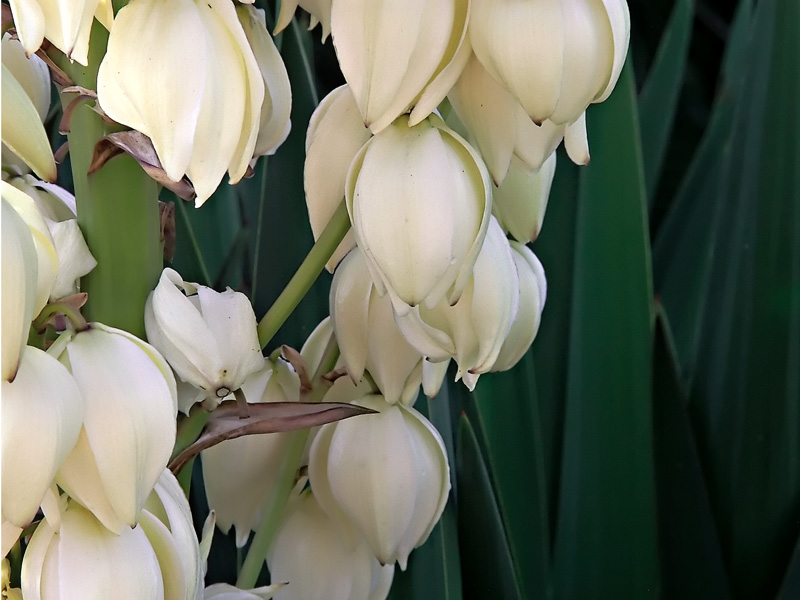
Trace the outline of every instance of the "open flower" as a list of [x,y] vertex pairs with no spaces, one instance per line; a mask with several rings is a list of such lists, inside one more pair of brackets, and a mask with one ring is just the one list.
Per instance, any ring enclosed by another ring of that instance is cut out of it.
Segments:
[[244,294],[230,290],[220,293],[208,287],[184,281],[176,271],[168,268],[163,271],[158,284],[148,298],[145,309],[145,324],[148,340],[163,354],[180,379],[203,391],[206,396],[218,402],[241,386],[249,376],[265,366],[258,341],[256,318],[249,300]]
[[253,156],[261,122],[261,112],[265,91],[261,71],[230,0],[133,0],[118,12],[109,38],[108,49],[98,72],[98,100],[104,111],[113,119],[145,134],[151,139],[159,159],[169,178],[175,182],[187,175],[195,187],[198,207],[214,192],[227,170],[232,184],[243,177]]

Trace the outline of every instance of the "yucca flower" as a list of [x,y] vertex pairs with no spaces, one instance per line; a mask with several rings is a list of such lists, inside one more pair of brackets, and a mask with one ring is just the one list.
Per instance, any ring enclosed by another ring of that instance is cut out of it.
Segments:
[[175,182],[187,175],[196,190],[198,207],[214,192],[227,170],[232,184],[243,178],[253,157],[260,128],[265,89],[261,71],[231,0],[133,0],[118,12],[110,34],[107,52],[99,69],[97,85],[99,105],[111,118],[148,136],[168,177]]

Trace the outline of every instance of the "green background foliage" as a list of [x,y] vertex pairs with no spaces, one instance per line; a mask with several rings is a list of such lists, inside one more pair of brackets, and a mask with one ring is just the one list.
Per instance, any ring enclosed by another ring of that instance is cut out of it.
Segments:
[[[580,169],[561,156],[541,237],[532,246],[546,268],[549,289],[541,329],[532,349],[512,372],[482,376],[475,393],[450,383],[436,399],[419,403],[443,434],[451,459],[452,494],[443,518],[425,545],[413,553],[407,572],[397,573],[391,597],[452,600],[461,598],[604,599],[649,598],[800,599],[800,149],[800,3],[795,0],[751,1],[631,0],[632,34],[629,60],[611,99],[587,112],[592,163]],[[342,81],[331,44],[320,45],[318,30],[308,33],[302,13],[277,39],[289,72],[293,91],[292,134],[278,153],[259,162],[252,179],[236,187],[223,186],[199,212],[178,203],[175,266],[187,279],[221,288],[228,285],[251,295],[258,315],[264,315],[313,243],[304,202],[302,171],[306,125],[318,100]],[[329,275],[324,274],[272,342],[298,347],[327,310]],[[231,538],[217,534],[210,561],[209,582],[235,579],[236,555]],[[201,485],[193,485],[192,501],[200,523],[206,510]],[[277,8],[270,1],[264,5],[271,20]]]

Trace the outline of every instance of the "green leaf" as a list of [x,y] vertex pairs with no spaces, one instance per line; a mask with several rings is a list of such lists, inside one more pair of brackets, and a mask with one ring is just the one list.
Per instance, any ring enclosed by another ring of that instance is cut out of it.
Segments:
[[690,403],[705,466],[733,590],[742,597],[773,597],[800,531],[800,406],[800,245],[800,149],[798,145],[800,89],[800,40],[795,27],[800,20],[800,6],[795,0],[763,0],[756,6],[745,78],[733,119],[732,140],[722,167],[719,193],[726,210],[720,211],[720,221]]
[[726,50],[726,54],[722,85],[706,131],[668,213],[655,239],[653,251],[653,263],[655,290],[670,319],[683,383],[690,384],[696,362],[702,318],[719,223],[719,212],[726,204],[726,199],[718,193],[723,157],[730,147],[735,100],[743,84],[744,62],[750,28],[750,2],[742,1],[739,6]]
[[552,586],[550,569],[550,537],[547,488],[544,465],[542,429],[538,403],[532,353],[528,352],[511,371],[482,375],[472,396],[475,407],[476,427],[485,443],[485,453],[520,588],[525,598],[552,598]]
[[658,506],[659,542],[663,597],[687,600],[726,599],[731,597],[728,587],[717,530],[710,504],[696,445],[686,409],[685,393],[680,384],[674,352],[665,315],[661,310],[656,322],[653,362],[653,397],[654,457]]
[[658,50],[639,97],[639,107],[643,164],[647,196],[652,208],[654,201],[656,188],[661,173],[676,112],[679,97],[686,67],[694,17],[694,0],[676,0],[670,17],[659,45]]
[[633,75],[629,60],[614,93],[606,102],[591,109],[587,116],[590,140],[595,140],[591,164],[581,170],[577,224],[563,460],[554,563],[556,594],[558,598],[635,598],[656,597],[658,587],[655,500],[653,490],[651,388],[652,298],[648,229]]
[[[579,169],[560,147],[557,167],[542,231],[532,247],[545,269],[548,285],[546,302],[539,331],[532,347],[536,374],[537,394],[542,425],[542,447],[548,492],[549,522],[554,524],[557,505],[563,437],[563,424],[566,390],[568,352],[575,246],[575,220],[577,201]],[[554,531],[551,527],[551,546]]]
[[467,417],[463,414],[459,421],[457,442],[458,528],[464,597],[468,599],[502,598],[511,600],[522,598],[516,580],[513,563],[487,469],[484,463],[475,433]]
[[793,552],[791,560],[785,574],[780,591],[775,600],[794,600],[800,597],[800,538],[799,536]]

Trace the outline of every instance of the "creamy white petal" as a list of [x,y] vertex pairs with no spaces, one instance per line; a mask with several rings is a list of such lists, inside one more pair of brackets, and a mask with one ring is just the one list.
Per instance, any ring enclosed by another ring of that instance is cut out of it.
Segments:
[[7,32],[2,38],[2,64],[6,66],[30,99],[36,109],[40,119],[43,123],[47,115],[51,101],[51,82],[49,69],[42,59],[35,55],[28,57],[20,41],[11,37]]
[[494,192],[493,213],[503,229],[509,232],[519,242],[526,243],[537,238],[542,227],[556,166],[556,153],[552,153],[539,171],[526,172],[513,163],[503,184]]
[[45,17],[41,7],[38,2],[27,0],[9,0],[15,27],[20,40],[29,56],[37,51],[42,44],[45,33]]
[[[371,136],[370,130],[364,126],[362,118],[349,87],[345,85],[334,90],[324,98],[311,117],[306,139],[306,159],[304,169],[304,183],[309,219],[315,240],[319,238],[330,219],[344,198],[347,172],[354,157]],[[331,273],[335,266],[355,244],[354,234],[349,231],[326,265]]]
[[2,68],[2,142],[40,177],[49,181],[55,181],[57,175],[55,162],[50,144],[35,105],[10,70],[3,63]]
[[20,527],[27,526],[33,519],[49,486],[61,464],[73,448],[79,436],[84,415],[84,403],[77,385],[67,369],[57,359],[34,347],[25,347],[16,377],[12,383],[2,382],[2,518]]
[[583,111],[577,121],[567,126],[564,140],[567,153],[571,160],[576,164],[581,165],[585,165],[589,163],[590,159],[586,126],[586,113]]
[[606,100],[613,90],[619,77],[626,58],[630,39],[630,15],[626,0],[602,0],[607,13],[613,38],[614,56],[612,69],[606,86],[593,101],[602,102]]
[[138,527],[144,532],[158,562],[162,579],[162,592],[164,600],[185,600],[198,597],[199,590],[195,590],[194,594],[190,596],[188,592],[182,560],[181,550],[165,525],[147,510],[143,510],[140,514]]
[[38,262],[35,245],[29,228],[22,218],[4,198],[2,204],[2,254],[3,258],[1,267],[2,279],[2,336],[2,380],[5,382],[13,379],[18,367],[20,355],[26,345],[31,322],[34,317],[38,274]]
[[97,264],[88,247],[76,219],[72,219],[50,224],[50,230],[58,258],[58,272],[50,294],[51,299],[57,299],[78,293],[79,289],[78,280],[92,270]]

